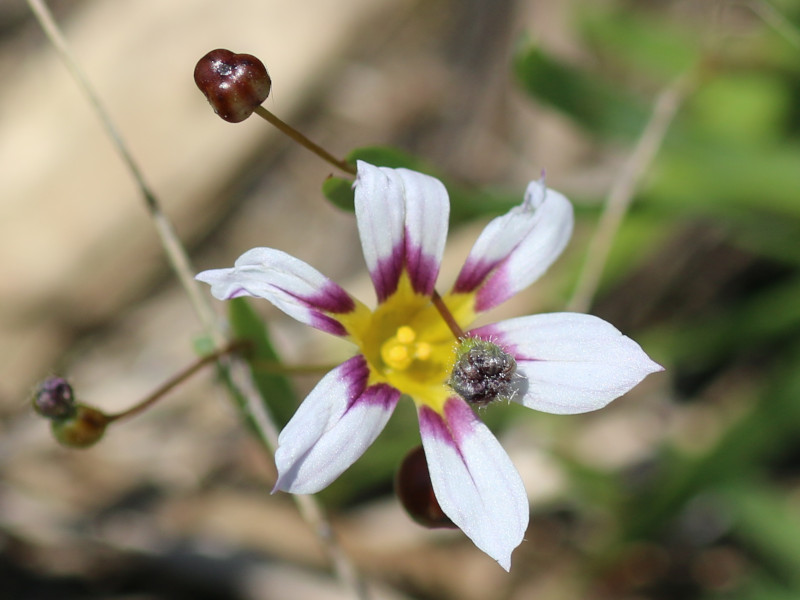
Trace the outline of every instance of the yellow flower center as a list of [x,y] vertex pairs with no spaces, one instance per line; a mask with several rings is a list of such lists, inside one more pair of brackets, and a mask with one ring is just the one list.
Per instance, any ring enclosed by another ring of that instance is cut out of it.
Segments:
[[[339,317],[367,360],[370,368],[370,384],[381,382],[387,383],[413,398],[417,404],[424,404],[440,412],[445,401],[453,392],[446,384],[455,362],[457,341],[428,297],[414,292],[405,273],[401,278],[396,292],[371,312],[362,305],[352,314]],[[453,297],[450,306],[458,323],[464,328],[474,317],[472,303]]]
[[429,342],[417,341],[417,335],[414,329],[406,324],[397,329],[396,334],[382,344],[380,354],[383,362],[387,368],[396,371],[402,371],[406,369],[416,360],[426,361],[430,358],[433,350]]

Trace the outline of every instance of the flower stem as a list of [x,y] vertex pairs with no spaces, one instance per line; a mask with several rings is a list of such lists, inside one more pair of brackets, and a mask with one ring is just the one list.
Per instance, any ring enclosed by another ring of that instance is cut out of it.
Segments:
[[299,144],[303,146],[326,161],[340,169],[351,174],[355,175],[356,171],[355,167],[342,159],[338,159],[330,153],[320,146],[312,141],[296,129],[283,121],[267,109],[262,106],[257,107],[254,112]]
[[462,340],[466,338],[466,334],[459,325],[441,297],[435,289],[432,295],[432,302],[450,329],[453,334],[458,340]]
[[[139,188],[169,262],[189,299],[205,331],[218,346],[225,343],[226,336],[206,296],[202,294],[193,276],[194,272],[185,249],[168,218],[162,211],[155,195],[146,183],[140,170],[105,108],[73,56],[49,9],[42,0],[26,0],[34,15],[101,122]],[[357,570],[334,536],[328,534],[330,528],[318,500],[312,495],[292,495],[302,516],[317,536],[330,560],[337,579],[357,598],[365,600],[368,596]],[[249,410],[243,410],[244,417],[255,430],[263,443],[274,451],[278,437],[277,430],[256,389],[249,371],[241,360],[232,360],[226,353],[215,357],[221,373],[228,376],[231,385],[244,399]],[[354,174],[356,170],[345,162],[334,159],[334,165]]]
[[177,237],[170,221],[163,213],[155,195],[145,180],[141,170],[129,150],[115,124],[80,66],[74,58],[67,43],[46,4],[41,0],[27,0],[32,11],[81,91],[100,120],[102,125],[139,189],[147,209],[159,234],[165,253],[193,307],[205,329],[211,330],[216,317],[209,303],[205,301],[193,276],[193,270],[185,250]]
[[162,385],[145,398],[130,408],[117,414],[106,415],[109,422],[125,419],[136,415],[144,411],[159,400],[168,392],[181,383],[186,380],[209,364],[217,361],[222,357],[228,354],[240,351],[244,348],[247,342],[233,341],[226,346],[212,353],[200,358],[183,370],[173,376]]

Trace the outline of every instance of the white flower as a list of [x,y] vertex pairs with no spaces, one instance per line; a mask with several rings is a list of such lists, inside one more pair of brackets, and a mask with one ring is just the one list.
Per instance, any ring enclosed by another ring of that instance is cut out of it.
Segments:
[[[372,311],[309,265],[276,249],[255,248],[240,256],[233,268],[205,271],[196,277],[212,286],[213,296],[222,300],[244,295],[264,298],[299,321],[353,341],[361,352],[331,371],[316,386],[281,433],[275,459],[279,474],[276,489],[294,493],[314,493],[327,486],[363,454],[385,425],[402,393],[412,397],[417,407],[421,437],[436,497],[445,513],[479,547],[508,571],[513,550],[522,540],[529,518],[527,497],[518,473],[493,434],[476,416],[470,406],[447,385],[456,357],[458,342],[431,301],[447,235],[449,200],[443,184],[430,176],[404,169],[379,168],[360,161],[355,186],[355,210],[363,252],[377,294],[378,306]],[[467,335],[490,340],[515,358],[524,386],[511,399],[527,407],[551,413],[570,414],[600,409],[661,367],[648,358],[639,345],[599,318],[584,314],[558,313],[520,317],[469,331]],[[498,305],[535,281],[559,256],[572,233],[573,209],[565,196],[532,181],[521,205],[490,222],[477,240],[451,291],[442,297],[460,327],[467,328],[477,314]]]

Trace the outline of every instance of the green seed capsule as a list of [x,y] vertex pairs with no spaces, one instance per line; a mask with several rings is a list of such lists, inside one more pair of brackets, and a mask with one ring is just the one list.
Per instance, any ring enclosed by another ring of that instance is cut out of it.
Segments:
[[109,422],[109,418],[99,410],[82,404],[77,404],[74,415],[63,419],[53,420],[52,429],[54,436],[59,443],[67,447],[84,448],[91,446],[101,439]]

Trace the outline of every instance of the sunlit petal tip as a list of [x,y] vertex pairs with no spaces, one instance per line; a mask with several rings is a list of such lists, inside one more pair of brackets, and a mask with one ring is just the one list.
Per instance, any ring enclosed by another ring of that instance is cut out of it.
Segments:
[[354,184],[356,214],[364,255],[379,301],[385,300],[396,290],[401,273],[406,270],[414,290],[421,294],[431,294],[437,277],[446,239],[449,214],[449,199],[444,185],[434,177],[405,169],[379,168],[359,160],[357,177]]
[[250,295],[236,280],[234,276],[234,269],[230,268],[216,269],[208,270],[198,273],[195,277],[196,280],[211,285],[211,295],[219,300],[227,300],[238,297]]
[[527,496],[519,475],[505,452],[493,435],[462,399],[453,397],[447,400],[442,415],[425,406],[419,408],[420,431],[435,495],[445,514],[483,551],[496,560],[506,570],[510,569],[512,552],[521,542],[528,524],[529,512]]
[[519,374],[525,379],[524,393],[512,399],[530,408],[556,414],[573,414],[597,410],[631,390],[649,374],[662,371],[663,367],[652,360],[635,341],[624,335],[609,323],[595,316],[575,313],[553,313],[516,318],[473,330],[469,334],[495,341],[515,357]]
[[390,417],[400,396],[400,392],[387,384],[367,385],[369,370],[364,356],[358,355],[328,373],[315,387],[280,434],[275,456],[278,478],[274,489],[299,494],[314,493],[326,487],[363,454],[382,430]]
[[559,256],[567,244],[572,232],[574,219],[572,206],[565,196],[544,186],[543,182],[534,181],[529,184],[522,203],[504,215],[493,220],[487,225],[474,245],[453,287],[453,293],[476,293],[476,310],[480,312],[493,308],[528,286],[541,276]]

